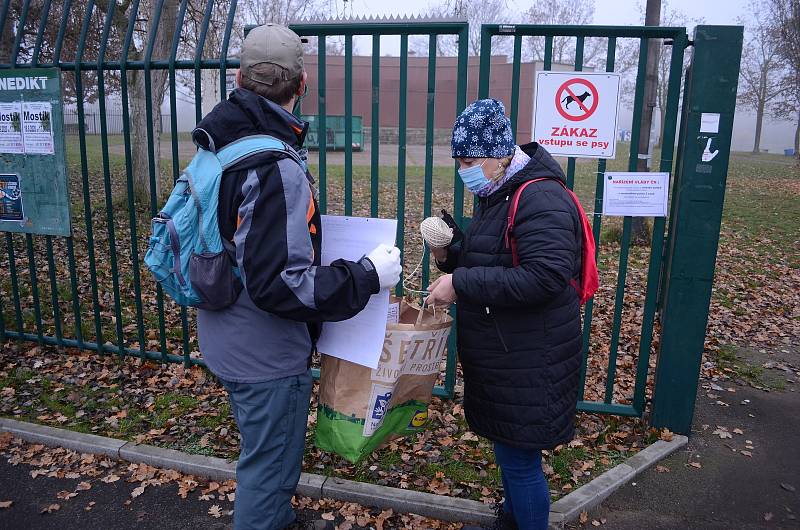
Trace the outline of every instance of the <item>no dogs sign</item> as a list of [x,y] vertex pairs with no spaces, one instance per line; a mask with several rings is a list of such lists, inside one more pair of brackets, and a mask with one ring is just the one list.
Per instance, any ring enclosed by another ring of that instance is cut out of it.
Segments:
[[533,140],[544,146],[551,154],[577,157],[600,158],[614,158],[615,154],[619,96],[620,75],[611,73],[567,72],[542,71],[537,74]]

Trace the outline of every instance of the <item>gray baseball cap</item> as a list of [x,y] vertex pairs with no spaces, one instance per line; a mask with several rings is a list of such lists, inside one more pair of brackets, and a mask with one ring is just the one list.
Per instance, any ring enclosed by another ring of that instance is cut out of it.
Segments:
[[[299,37],[294,31],[283,25],[269,23],[251,29],[244,40],[240,60],[240,68],[242,76],[250,79],[255,82],[271,86],[279,79],[288,81],[296,78],[301,75],[304,69],[302,43],[308,41]],[[251,67],[264,62],[274,66],[266,73],[257,73],[249,71]]]

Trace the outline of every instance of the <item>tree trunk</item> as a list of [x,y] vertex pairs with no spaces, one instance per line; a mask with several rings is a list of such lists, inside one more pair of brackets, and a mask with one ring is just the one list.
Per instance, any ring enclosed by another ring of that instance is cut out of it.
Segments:
[[[154,161],[155,198],[158,203],[161,199],[163,177],[160,167],[161,106],[166,92],[167,70],[150,70],[152,123],[147,121],[146,105],[145,76],[143,70],[129,71],[132,138],[133,173],[135,194],[138,201],[145,204],[150,204],[151,196],[151,174],[149,162],[151,148]],[[153,49],[152,59],[156,60],[168,57],[171,51],[171,41],[177,18],[178,0],[165,0],[158,28],[149,27],[147,35],[142,38],[146,44],[152,31],[157,31]],[[148,140],[148,128],[152,129],[152,146]],[[155,13],[150,13],[148,19],[153,20]]]
[[760,153],[760,143],[764,113],[764,105],[763,101],[759,103],[757,108],[756,125],[755,136],[754,141],[753,154],[757,154]]
[[[14,31],[4,30],[0,36],[0,63],[9,63],[10,61],[14,39]],[[6,23],[7,27],[9,26],[13,27],[13,21],[9,19]]]
[[[151,197],[151,176],[149,164],[151,149],[155,167],[155,194],[157,200],[161,193],[160,148],[160,123],[155,118],[160,110],[160,102],[153,93],[152,104],[154,123],[148,123],[146,111],[145,78],[143,71],[131,71],[129,75],[131,81],[130,102],[131,110],[133,173],[134,187],[136,198],[141,204],[149,204]],[[153,130],[153,141],[151,146],[148,140],[148,128]]]
[[660,149],[663,144],[663,140],[665,132],[665,113],[664,106],[661,102],[659,105],[659,127],[660,133],[656,143],[654,147]]
[[794,154],[796,159],[800,160],[800,106],[798,109],[798,119],[795,133],[794,142]]
[[[638,150],[640,154],[652,155],[650,151],[650,143],[653,115],[657,99],[659,55],[660,40],[651,39],[648,45],[647,56],[644,105],[640,127],[640,134]],[[632,221],[631,242],[635,245],[647,245],[650,239],[650,228],[644,217],[633,217]],[[660,26],[661,0],[647,0],[645,26]],[[641,172],[649,171],[647,164],[648,160],[639,158],[637,162],[637,170]]]

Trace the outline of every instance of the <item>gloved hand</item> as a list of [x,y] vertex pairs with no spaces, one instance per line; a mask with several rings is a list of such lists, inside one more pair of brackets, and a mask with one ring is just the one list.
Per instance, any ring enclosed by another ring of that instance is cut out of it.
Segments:
[[463,240],[464,235],[460,228],[452,216],[446,210],[442,209],[441,212],[442,213],[441,217],[445,222],[453,231],[453,238],[450,244],[450,246]]
[[391,247],[385,244],[381,244],[368,254],[366,257],[372,264],[378,275],[381,289],[391,288],[395,286],[400,280],[402,269],[400,258],[400,250],[396,247]]

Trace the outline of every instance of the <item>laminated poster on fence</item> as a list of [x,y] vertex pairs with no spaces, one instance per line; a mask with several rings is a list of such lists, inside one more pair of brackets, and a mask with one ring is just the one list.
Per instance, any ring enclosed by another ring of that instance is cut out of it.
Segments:
[[[388,288],[372,296],[364,310],[349,320],[325,323],[317,345],[319,352],[375,369],[378,364],[386,327],[390,293]],[[370,252],[381,243],[394,246],[398,222],[394,219],[366,218],[322,215],[322,242],[321,263],[325,266],[338,259],[357,261]]]
[[52,112],[52,107],[50,102],[42,101],[44,102],[22,102],[22,124],[24,149],[26,154],[40,154],[49,155],[54,154],[54,146]]

